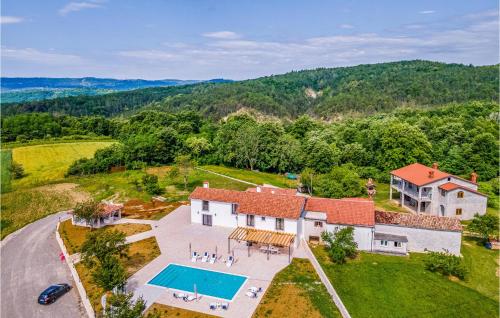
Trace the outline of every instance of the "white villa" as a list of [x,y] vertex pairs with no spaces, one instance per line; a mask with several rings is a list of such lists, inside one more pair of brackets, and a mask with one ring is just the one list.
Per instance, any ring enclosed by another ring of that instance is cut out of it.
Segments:
[[389,253],[404,254],[408,252],[445,251],[458,255],[460,251],[462,227],[458,218],[375,211],[374,203],[370,199],[358,198],[330,199],[304,196],[294,190],[265,187],[250,188],[246,191],[240,191],[210,188],[207,181],[203,187],[196,188],[190,196],[191,222],[204,225],[230,228],[235,229],[228,238],[228,245],[230,240],[246,241],[248,245],[261,245],[261,249],[271,246],[290,249],[298,247],[302,239],[319,242],[323,231],[334,232],[344,227],[354,227],[354,238],[360,250]]
[[415,163],[391,172],[390,198],[392,201],[393,190],[399,191],[400,195],[399,202],[401,206],[413,212],[439,216],[454,217],[464,220],[472,219],[476,213],[483,215],[486,213],[487,201],[487,196],[477,191],[478,189],[476,173],[472,173],[469,181],[442,171],[438,170],[438,164],[434,163],[432,167],[428,167],[419,163]]
[[103,226],[110,225],[116,221],[121,219],[121,215],[123,208],[123,204],[117,204],[110,202],[106,202],[104,201],[100,203],[100,210],[99,217],[95,219],[92,224],[84,220],[77,217],[73,212],[73,210],[69,211],[71,215],[72,224],[78,226],[90,227],[99,228]]

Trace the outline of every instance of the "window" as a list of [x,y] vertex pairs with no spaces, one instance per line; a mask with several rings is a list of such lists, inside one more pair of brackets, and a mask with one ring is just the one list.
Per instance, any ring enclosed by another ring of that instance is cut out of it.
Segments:
[[401,247],[402,246],[401,242],[395,241],[394,243],[394,247]]
[[255,225],[255,216],[253,215],[247,215],[246,218],[246,222],[247,226],[249,226],[254,227]]
[[441,196],[445,196],[446,195],[446,191],[444,190],[439,191],[441,192]]
[[237,214],[237,204],[232,204],[232,207],[231,214]]
[[461,208],[457,208],[456,211],[456,215],[462,215],[462,209]]
[[261,219],[261,221],[265,221],[266,219],[266,217],[262,216]]
[[205,211],[209,211],[209,201],[204,201],[206,200],[202,201],[202,210]]
[[463,191],[459,191],[457,194],[457,198],[464,198],[464,192]]
[[284,219],[282,218],[276,218],[276,230],[284,230]]
[[386,240],[381,240],[380,244],[383,246],[387,246],[388,245],[388,241]]
[[319,221],[315,221],[314,223],[314,227],[318,227],[322,228],[323,226],[323,222]]

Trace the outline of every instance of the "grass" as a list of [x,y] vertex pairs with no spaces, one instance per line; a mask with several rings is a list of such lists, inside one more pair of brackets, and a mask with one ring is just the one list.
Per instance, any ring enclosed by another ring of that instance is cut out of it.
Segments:
[[[477,288],[484,278],[479,272],[488,269],[484,275],[488,276],[487,281],[497,279],[492,272],[491,262],[484,264],[479,260],[471,259],[467,245],[464,245],[465,262],[470,266],[477,267],[466,282],[457,282],[442,275],[425,270],[423,263],[425,255],[414,253],[407,257],[361,253],[357,259],[348,261],[344,266],[331,263],[323,246],[313,248],[314,253],[346,306],[352,317],[481,317],[498,317],[498,304],[496,300],[483,293]],[[484,254],[483,250],[476,249],[474,253]]]
[[0,216],[1,224],[1,237],[2,239],[9,234],[19,229],[28,224],[55,212],[71,208],[79,201],[86,196],[76,190],[69,187],[51,186],[45,186],[37,188],[19,190],[7,193],[1,195],[1,212]]
[[10,170],[12,162],[12,152],[9,150],[1,150],[0,153],[1,157],[0,158],[0,169],[1,193],[6,193],[10,191],[11,191],[11,174]]
[[[404,212],[407,213],[408,211],[389,199],[389,184],[381,183],[376,183],[376,193],[374,199],[377,210],[378,209],[386,211]],[[395,200],[399,198],[399,193],[393,190],[393,199]]]
[[271,284],[253,315],[254,318],[261,317],[308,317],[312,318],[319,317],[341,317],[336,307],[309,260],[294,258],[291,264],[279,272],[274,278]]
[[291,180],[287,179],[284,175],[268,173],[247,170],[227,167],[221,166],[217,166],[209,165],[207,166],[202,166],[201,168],[222,174],[249,182],[261,185],[264,184],[270,184],[278,187],[287,188],[296,188],[298,181],[296,180]]
[[35,186],[52,182],[63,179],[64,175],[68,168],[75,160],[86,157],[92,157],[96,150],[106,147],[114,143],[110,141],[103,141],[101,142],[76,142],[68,143],[48,144],[31,146],[19,147],[12,149],[13,160],[21,164],[24,168],[27,176],[13,182],[14,188],[23,188]]
[[[86,235],[91,231],[89,227],[76,226],[72,225],[71,220],[66,220],[60,224],[59,228],[59,232],[70,255],[76,253],[78,253],[86,238]],[[126,236],[130,236],[136,234],[151,230],[151,226],[146,224],[119,224],[115,225],[109,225],[94,231],[102,231],[117,230],[125,233]]]
[[[129,249],[127,257],[121,258],[120,260],[126,271],[129,277],[150,262],[155,258],[161,254],[155,238],[152,237],[147,239],[129,244]],[[102,312],[102,307],[100,302],[101,298],[105,291],[93,282],[92,271],[86,267],[81,261],[75,266],[81,281],[86,291],[88,297],[96,312]]]
[[214,316],[184,309],[170,306],[157,303],[153,303],[153,305],[146,311],[145,316],[149,314],[158,314],[154,317],[165,318],[173,317],[182,318],[212,318],[218,316]]

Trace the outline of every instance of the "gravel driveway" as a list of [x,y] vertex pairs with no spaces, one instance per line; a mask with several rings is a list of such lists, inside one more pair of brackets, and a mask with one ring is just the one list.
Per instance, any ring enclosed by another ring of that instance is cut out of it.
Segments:
[[55,230],[59,217],[66,218],[65,213],[57,213],[26,226],[13,237],[2,243],[0,264],[1,268],[1,301],[0,318],[29,318],[41,317],[45,318],[74,317],[86,317],[75,287],[51,305],[42,306],[37,303],[37,297],[45,288],[54,283],[67,283],[74,285],[68,266],[59,259],[60,249],[55,237]]

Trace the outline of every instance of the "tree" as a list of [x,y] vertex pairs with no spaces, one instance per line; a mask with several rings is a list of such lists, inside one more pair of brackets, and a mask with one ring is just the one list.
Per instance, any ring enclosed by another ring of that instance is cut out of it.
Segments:
[[25,172],[23,167],[21,164],[14,161],[12,161],[10,169],[11,174],[14,179],[19,179],[24,177],[25,176]]
[[142,182],[145,188],[147,193],[154,195],[160,194],[162,193],[162,189],[160,187],[158,183],[158,177],[155,175],[147,174],[142,177]]
[[237,163],[239,163],[253,170],[258,160],[259,154],[260,140],[260,136],[259,127],[255,124],[245,124],[235,133],[236,135],[232,143],[234,146],[234,152]]
[[193,136],[186,139],[185,143],[190,152],[196,159],[200,157],[201,155],[206,153],[211,150],[211,145],[209,141],[206,138]]
[[126,273],[123,267],[117,258],[113,256],[107,256],[101,262],[96,265],[95,269],[92,273],[92,275],[94,282],[106,291],[110,291],[117,287],[123,287],[126,281]]
[[328,173],[319,175],[315,181],[315,193],[320,196],[333,198],[356,197],[362,195],[365,190],[362,184],[362,181],[355,169],[357,168],[351,164],[347,164],[340,167],[335,167]]
[[189,155],[180,155],[175,158],[175,162],[177,167],[178,174],[182,176],[183,178],[184,186],[184,190],[187,191],[187,185],[189,176],[194,166],[194,163]]
[[476,214],[471,222],[466,228],[471,232],[479,234],[486,243],[489,239],[490,235],[498,235],[498,228],[499,220],[498,216],[494,215],[487,214],[483,215]]
[[79,219],[84,220],[93,229],[94,224],[101,214],[103,210],[102,204],[94,200],[90,199],[90,200],[83,202],[77,204],[73,211],[74,216],[75,216]]
[[306,155],[306,166],[311,168],[316,171],[320,173],[325,173],[331,170],[332,166],[337,165],[339,162],[340,152],[337,147],[333,144],[331,145],[326,142],[318,137],[310,138],[306,143],[304,152]]
[[91,267],[95,265],[96,260],[101,264],[105,262],[107,257],[120,257],[125,256],[129,246],[125,244],[126,235],[122,232],[114,230],[113,231],[107,230],[101,230],[99,231],[93,231],[88,233],[86,239],[81,248],[81,257],[84,262]]
[[333,233],[326,231],[322,233],[322,239],[326,242],[328,251],[331,258],[333,262],[337,263],[342,264],[346,262],[346,258],[352,258],[356,256],[357,250],[357,244],[354,240],[354,227],[347,227],[337,231]]
[[310,195],[312,195],[314,190],[313,188],[314,178],[315,172],[310,168],[305,168],[302,172],[300,176],[300,181],[304,187],[306,187],[307,190]]
[[145,301],[141,298],[134,302],[132,299],[134,293],[119,293],[117,294],[112,294],[107,300],[107,306],[105,310],[104,318],[140,318],[145,317],[141,314],[146,309]]

